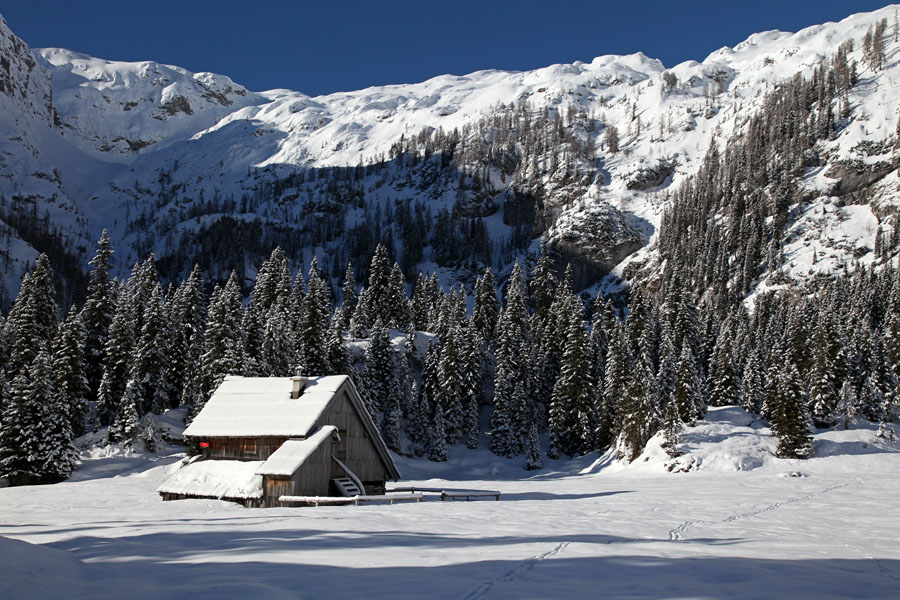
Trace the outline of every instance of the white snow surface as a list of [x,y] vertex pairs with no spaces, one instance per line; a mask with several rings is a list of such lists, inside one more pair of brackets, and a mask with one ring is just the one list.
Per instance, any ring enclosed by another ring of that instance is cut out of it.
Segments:
[[524,458],[506,460],[484,451],[453,447],[447,464],[397,457],[409,485],[442,489],[497,489],[502,500],[440,501],[431,496],[424,502],[337,507],[248,509],[219,500],[161,501],[155,490],[182,456],[136,456],[132,467],[109,470],[113,458],[87,457],[71,481],[55,485],[0,489],[0,596],[11,598],[217,598],[230,597],[540,598],[588,597],[623,598],[900,598],[900,445],[876,438],[872,425],[815,432],[815,457],[807,461],[777,459],[767,425],[735,407],[712,409],[707,419],[685,432],[678,464],[696,466],[677,473],[654,439],[642,457],[626,466],[609,454],[546,462],[543,471],[524,472]]
[[277,378],[228,376],[212,396],[184,433],[189,436],[204,437],[285,436],[306,437],[340,386],[347,380],[347,376],[311,377],[299,398],[291,399],[292,382],[290,377]]
[[322,427],[306,439],[302,440],[288,440],[271,455],[255,472],[259,475],[292,475],[303,463],[322,443],[336,432],[337,428],[331,425]]
[[194,459],[183,466],[178,462],[179,467],[166,482],[158,487],[157,492],[199,496],[209,496],[219,498],[258,498],[262,496],[262,476],[256,473],[263,465],[263,461],[211,460]]

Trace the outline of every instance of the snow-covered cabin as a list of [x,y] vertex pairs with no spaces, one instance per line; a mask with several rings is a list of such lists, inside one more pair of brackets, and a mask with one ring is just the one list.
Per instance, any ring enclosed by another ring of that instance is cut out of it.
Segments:
[[158,490],[164,500],[191,498],[215,498],[238,502],[247,506],[281,506],[280,496],[327,496],[339,493],[334,480],[350,477],[362,483],[364,494],[384,494],[386,480],[399,480],[400,475],[383,440],[349,377],[342,375],[321,377],[226,377],[184,433],[185,439],[199,444],[202,453],[172,475]]

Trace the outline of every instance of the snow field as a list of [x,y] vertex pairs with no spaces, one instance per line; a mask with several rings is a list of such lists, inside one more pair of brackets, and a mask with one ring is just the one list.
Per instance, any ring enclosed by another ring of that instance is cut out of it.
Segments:
[[[405,598],[548,598],[596,596],[614,598],[897,598],[900,592],[899,444],[873,440],[875,428],[823,431],[816,435],[817,458],[806,461],[779,460],[770,455],[768,428],[737,408],[711,410],[710,418],[685,434],[682,461],[700,462],[694,471],[670,474],[655,439],[639,459],[627,467],[596,453],[572,460],[547,462],[546,470],[527,474],[517,460],[500,459],[486,451],[453,447],[448,464],[397,458],[406,486],[502,490],[502,500],[452,501],[340,507],[248,509],[227,502],[200,500],[162,502],[155,491],[180,457],[116,456],[86,460],[72,481],[52,486],[0,489],[0,597],[149,598],[215,598],[262,594],[274,598],[371,596]],[[117,471],[105,470],[109,461],[117,461]]]

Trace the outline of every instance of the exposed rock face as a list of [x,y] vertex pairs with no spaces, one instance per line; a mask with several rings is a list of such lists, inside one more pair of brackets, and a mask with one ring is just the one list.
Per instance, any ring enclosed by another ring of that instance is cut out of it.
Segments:
[[896,169],[897,165],[882,161],[871,163],[866,163],[860,160],[842,160],[834,163],[826,170],[825,174],[828,178],[836,180],[830,191],[831,195],[838,196],[851,195],[874,184]]
[[674,161],[664,160],[660,160],[655,167],[642,168],[630,175],[626,184],[627,190],[637,190],[644,191],[661,186],[666,180],[671,175],[675,172],[676,165]]

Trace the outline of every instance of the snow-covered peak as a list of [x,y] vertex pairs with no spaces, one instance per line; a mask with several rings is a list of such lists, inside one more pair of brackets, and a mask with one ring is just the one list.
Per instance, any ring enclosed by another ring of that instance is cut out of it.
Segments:
[[110,155],[136,153],[152,147],[156,148],[206,128],[240,107],[266,102],[262,96],[249,92],[226,76],[209,73],[193,73],[181,68],[149,61],[135,62],[108,61],[61,48],[46,48],[36,51],[42,63],[52,75],[55,101],[63,126],[74,133],[76,141],[83,149]]
[[10,30],[5,20],[0,15],[0,121],[7,122],[11,121],[10,126],[23,127],[22,119],[25,115],[37,118],[48,123],[52,122],[53,116],[52,99],[49,76],[39,66],[30,48]]

